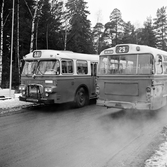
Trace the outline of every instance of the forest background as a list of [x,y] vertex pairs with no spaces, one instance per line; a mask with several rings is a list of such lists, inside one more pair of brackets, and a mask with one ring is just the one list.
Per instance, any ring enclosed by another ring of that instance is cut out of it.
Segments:
[[[20,61],[24,55],[37,49],[68,50],[81,53],[94,53],[98,54],[104,49],[123,43],[128,43],[146,45],[158,48],[167,51],[167,21],[166,6],[157,9],[155,18],[148,17],[144,22],[141,28],[136,28],[130,21],[126,22],[122,19],[122,15],[120,10],[116,8],[112,10],[110,16],[108,16],[110,21],[104,24],[98,22],[93,26],[88,18],[91,11],[88,10],[87,2],[83,0],[69,0],[65,3],[61,0],[15,0],[14,7],[14,18],[12,23],[13,4],[13,0],[3,0],[0,2],[1,24],[0,58],[0,88],[9,88],[10,74],[10,66],[11,52],[12,54],[12,88],[17,88],[20,83],[21,70],[20,67]],[[13,27],[13,40],[12,53],[11,51],[12,27]]]

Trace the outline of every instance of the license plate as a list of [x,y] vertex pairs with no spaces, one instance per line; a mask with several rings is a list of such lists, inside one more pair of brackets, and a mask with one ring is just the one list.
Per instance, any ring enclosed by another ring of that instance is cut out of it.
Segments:
[[31,89],[30,88],[30,93],[37,93],[37,89],[35,88]]
[[115,106],[118,107],[122,107],[121,103],[116,103]]

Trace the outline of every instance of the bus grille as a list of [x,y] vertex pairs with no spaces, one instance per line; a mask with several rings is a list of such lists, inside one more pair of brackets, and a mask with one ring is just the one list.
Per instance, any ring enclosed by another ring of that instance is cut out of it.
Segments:
[[42,97],[43,91],[43,86],[38,84],[32,84],[28,85],[27,89],[28,88],[26,93],[28,98],[36,99],[40,99]]

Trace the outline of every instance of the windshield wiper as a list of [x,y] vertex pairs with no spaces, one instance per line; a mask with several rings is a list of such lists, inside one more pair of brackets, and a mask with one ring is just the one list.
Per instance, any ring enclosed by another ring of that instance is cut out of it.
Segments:
[[37,74],[43,75],[43,74],[38,66],[36,73]]

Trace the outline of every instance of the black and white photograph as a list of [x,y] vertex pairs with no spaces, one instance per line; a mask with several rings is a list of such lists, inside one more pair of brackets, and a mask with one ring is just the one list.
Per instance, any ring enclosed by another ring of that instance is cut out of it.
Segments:
[[157,1],[145,0],[138,1],[134,0],[51,0],[1,0],[0,5],[0,120],[0,167],[167,167],[167,0],[162,0]]

